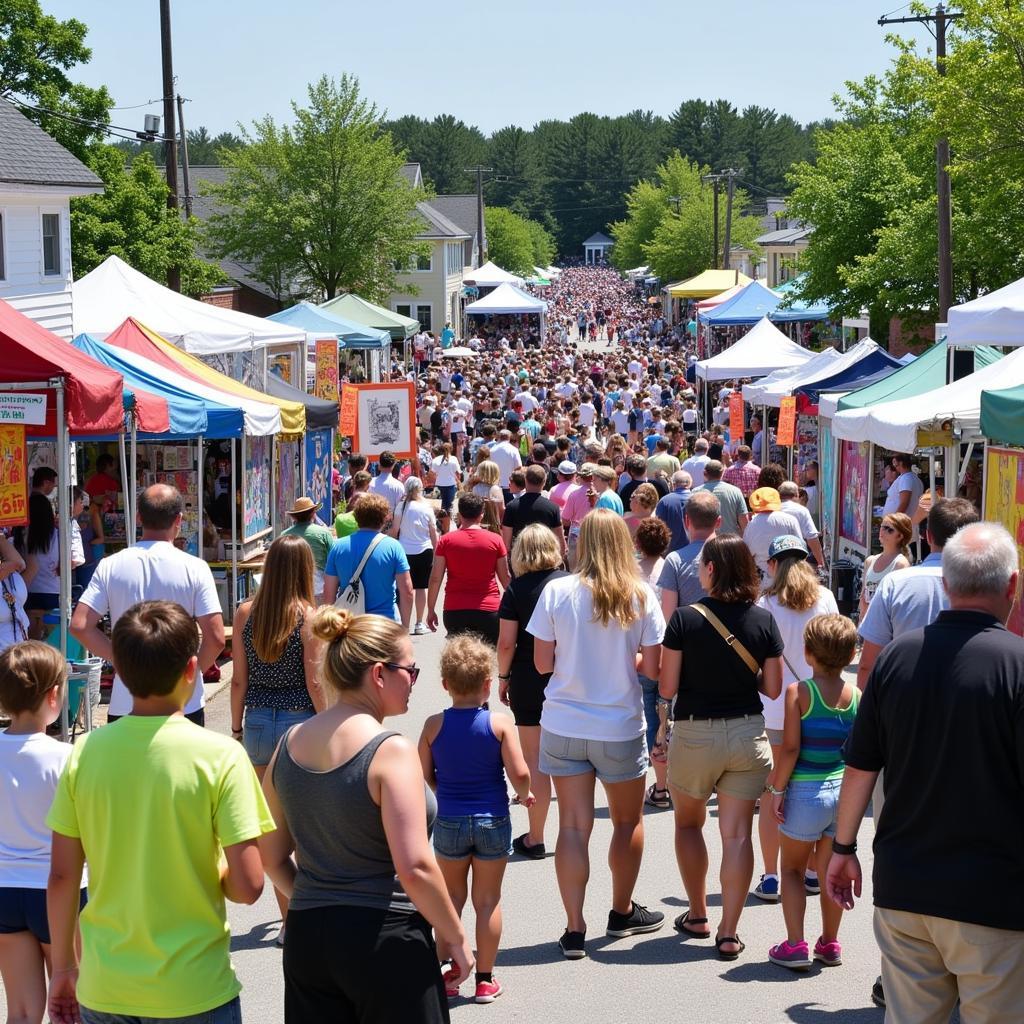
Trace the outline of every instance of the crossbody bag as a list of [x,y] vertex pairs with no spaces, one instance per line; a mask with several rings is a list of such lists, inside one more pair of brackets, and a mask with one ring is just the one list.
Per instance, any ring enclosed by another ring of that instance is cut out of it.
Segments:
[[374,549],[383,539],[383,535],[378,533],[370,543],[346,586],[335,600],[335,606],[346,609],[356,615],[365,614],[365,589],[361,584],[361,575]]

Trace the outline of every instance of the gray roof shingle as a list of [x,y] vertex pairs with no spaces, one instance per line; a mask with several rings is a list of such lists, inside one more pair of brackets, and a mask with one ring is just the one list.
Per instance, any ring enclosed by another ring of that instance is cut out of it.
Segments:
[[798,228],[787,228],[766,233],[756,238],[755,243],[762,245],[792,245],[805,240],[809,238],[813,232],[813,227],[800,227]]
[[419,232],[416,237],[421,238],[446,238],[463,240],[472,236],[433,207],[432,202],[421,202],[416,204],[416,209],[427,224],[426,230]]
[[[475,194],[459,195],[433,196],[429,201],[429,205],[439,212],[458,227],[470,237],[475,237],[477,230],[477,198]],[[486,242],[486,226],[484,232]]]
[[609,246],[613,244],[613,240],[605,234],[600,232],[597,232],[584,241],[583,245],[602,245]]
[[19,184],[103,189],[102,180],[52,137],[25,116],[10,102],[0,98],[0,182]]

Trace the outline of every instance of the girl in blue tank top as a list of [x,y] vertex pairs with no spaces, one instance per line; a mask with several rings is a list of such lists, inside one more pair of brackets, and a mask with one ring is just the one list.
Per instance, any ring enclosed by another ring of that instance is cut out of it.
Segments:
[[[476,917],[477,964],[475,1002],[490,1003],[503,991],[493,972],[502,926],[500,902],[503,876],[512,845],[506,775],[524,807],[533,804],[529,774],[512,717],[491,714],[487,707],[494,663],[494,649],[473,635],[460,635],[448,641],[441,656],[441,679],[452,700],[452,707],[426,720],[418,745],[426,782],[436,791],[439,808],[433,834],[435,852],[453,904],[460,915],[468,895],[470,870],[473,875],[472,895]],[[446,979],[446,991],[450,998],[459,996],[458,983]]]

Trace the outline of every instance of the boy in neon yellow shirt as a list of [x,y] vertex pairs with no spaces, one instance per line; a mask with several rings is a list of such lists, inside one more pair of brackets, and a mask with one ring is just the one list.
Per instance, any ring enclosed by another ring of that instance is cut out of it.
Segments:
[[[115,667],[133,696],[133,713],[77,743],[61,778],[47,822],[54,833],[48,896],[53,968],[48,1007],[53,1024],[134,1024],[156,1018],[169,1023],[200,1014],[211,1024],[238,1024],[240,986],[230,964],[225,899],[251,904],[261,896],[264,878],[256,838],[275,827],[253,770],[240,744],[188,722],[182,711],[192,692],[198,645],[196,623],[178,604],[149,600],[133,606],[118,621],[111,636]],[[81,873],[84,861],[89,862],[89,902],[81,915],[82,959],[78,966],[74,941]]]

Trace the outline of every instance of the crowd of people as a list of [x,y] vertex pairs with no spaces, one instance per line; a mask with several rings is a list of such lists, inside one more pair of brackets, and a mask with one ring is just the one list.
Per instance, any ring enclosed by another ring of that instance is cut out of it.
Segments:
[[[1024,642],[1003,628],[1018,586],[1015,543],[963,498],[924,497],[905,459],[893,464],[890,493],[855,628],[821,581],[813,463],[800,481],[789,480],[754,417],[742,439],[699,421],[688,375],[688,341],[609,269],[567,268],[552,292],[549,336],[533,348],[512,337],[485,361],[426,362],[418,388],[419,454],[408,464],[384,452],[374,468],[355,455],[337,485],[344,504],[331,532],[307,498],[292,507],[293,526],[270,545],[259,593],[235,612],[230,739],[204,729],[202,673],[224,649],[224,627],[207,565],[173,546],[183,515],[181,495],[160,483],[139,496],[142,542],[100,562],[73,615],[72,633],[117,669],[111,721],[72,748],[45,736],[61,705],[65,668],[51,648],[15,633],[0,657],[0,705],[12,721],[0,738],[0,771],[18,784],[0,789],[0,967],[13,1020],[102,1024],[150,1019],[240,1021],[239,987],[229,963],[225,901],[255,902],[269,877],[281,908],[286,1021],[442,1021],[465,983],[480,1004],[501,996],[502,881],[510,857],[543,862],[547,818],[558,816],[554,866],[566,922],[551,946],[569,961],[587,957],[586,899],[598,780],[608,802],[611,893],[604,933],[614,939],[661,930],[665,916],[637,899],[646,812],[671,811],[685,909],[671,924],[684,941],[711,941],[723,962],[742,957],[741,918],[748,895],[783,904],[779,943],[756,954],[794,972],[841,965],[840,919],[862,893],[856,834],[873,794],[876,926],[883,968],[872,995],[896,1022],[945,1022],[959,998],[963,1020],[994,1021],[1019,1017],[1023,955]],[[419,674],[417,639],[444,627],[440,676],[450,706],[428,718],[417,741],[384,724],[405,713]],[[720,902],[709,900],[705,829],[711,800],[721,838]],[[0,541],[3,592],[26,566],[15,548]],[[1000,883],[987,892],[956,883],[966,868]],[[527,813],[527,831],[513,836],[509,791]],[[820,928],[807,931],[807,895],[820,895]],[[907,548],[917,528],[930,548],[917,566]],[[469,900],[477,919],[472,943],[460,917]],[[754,816],[763,868],[755,885]]]

